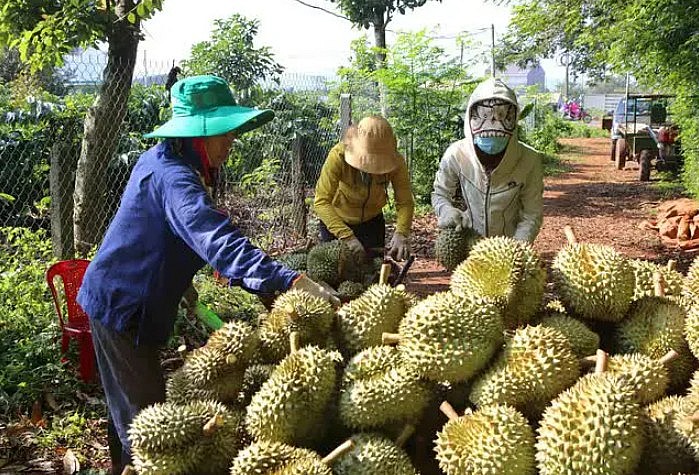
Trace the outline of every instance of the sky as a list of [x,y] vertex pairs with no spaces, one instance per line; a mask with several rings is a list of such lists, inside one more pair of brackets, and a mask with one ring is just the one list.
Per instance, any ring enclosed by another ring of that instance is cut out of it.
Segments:
[[[318,75],[333,75],[340,65],[347,64],[350,42],[363,34],[372,33],[354,28],[348,21],[303,5],[294,0],[165,0],[163,9],[144,25],[145,39],[139,47],[142,62],[144,55],[148,62],[171,64],[186,58],[193,44],[208,39],[215,19],[228,17],[236,12],[250,18],[257,18],[260,23],[256,46],[270,46],[277,61],[284,66],[287,72]],[[505,32],[510,16],[510,8],[481,0],[442,0],[442,2],[428,1],[424,6],[404,15],[397,15],[389,25],[387,40],[390,44],[397,31],[414,31],[426,28],[439,37],[451,37],[463,31],[477,31],[475,38],[486,45],[490,43],[490,25],[495,24],[496,37]],[[543,65],[547,75],[547,82],[551,85],[562,78],[560,68],[546,61]],[[303,0],[307,3],[334,10],[334,5],[327,0]],[[451,38],[438,39],[441,46],[455,50],[455,41]],[[466,51],[466,55],[476,54],[480,51]]]

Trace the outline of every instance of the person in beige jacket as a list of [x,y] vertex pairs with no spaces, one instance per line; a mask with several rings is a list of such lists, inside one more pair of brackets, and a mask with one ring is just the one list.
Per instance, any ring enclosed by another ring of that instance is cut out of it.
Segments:
[[[491,78],[480,84],[471,95],[466,112],[464,128],[465,138],[450,145],[444,154],[435,178],[432,196],[432,204],[438,219],[438,227],[471,228],[482,236],[507,236],[533,243],[541,227],[543,211],[543,185],[542,156],[535,150],[517,140],[518,103],[514,92],[499,79]],[[466,207],[459,208],[454,197],[459,188]]]

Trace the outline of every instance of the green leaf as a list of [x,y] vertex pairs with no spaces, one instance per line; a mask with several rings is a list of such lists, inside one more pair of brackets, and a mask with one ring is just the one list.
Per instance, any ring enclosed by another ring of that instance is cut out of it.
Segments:
[[145,17],[147,12],[143,2],[142,2],[137,5],[136,11],[139,17]]
[[0,200],[2,200],[8,203],[11,203],[15,201],[17,199],[13,196],[5,193],[0,193]]
[[132,12],[130,12],[129,14],[128,12],[127,18],[128,22],[134,24],[136,23],[137,19],[136,15]]

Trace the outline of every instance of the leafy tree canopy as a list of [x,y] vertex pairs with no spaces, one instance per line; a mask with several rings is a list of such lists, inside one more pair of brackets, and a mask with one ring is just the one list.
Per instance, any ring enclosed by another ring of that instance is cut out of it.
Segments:
[[389,23],[397,11],[401,14],[405,14],[407,10],[411,10],[423,6],[428,0],[329,0],[333,3],[336,3],[344,14],[355,24],[367,29],[379,21],[384,25]]

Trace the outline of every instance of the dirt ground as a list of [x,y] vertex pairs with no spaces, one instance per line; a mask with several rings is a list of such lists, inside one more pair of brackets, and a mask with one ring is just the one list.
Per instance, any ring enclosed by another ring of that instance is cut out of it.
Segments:
[[[677,260],[679,271],[685,272],[695,254],[665,247],[656,234],[638,227],[642,220],[651,218],[657,205],[664,200],[678,197],[662,193],[654,183],[638,181],[638,170],[636,162],[629,162],[625,170],[616,170],[609,157],[609,138],[578,138],[562,140],[566,148],[561,155],[564,165],[569,171],[545,179],[543,226],[534,246],[548,265],[565,242],[563,227],[569,225],[573,227],[579,241],[609,245],[629,257],[646,259],[663,263],[671,259]],[[415,248],[417,259],[410,270],[406,284],[409,289],[418,294],[422,295],[448,289],[449,274],[435,262],[432,249],[435,232],[435,221],[432,215],[415,220]]]

